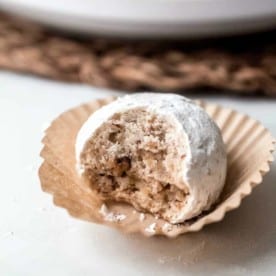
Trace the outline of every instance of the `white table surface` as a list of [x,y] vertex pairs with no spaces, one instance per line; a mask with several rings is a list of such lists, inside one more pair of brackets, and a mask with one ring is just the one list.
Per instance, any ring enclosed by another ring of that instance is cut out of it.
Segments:
[[[74,275],[176,275],[276,275],[276,165],[272,164],[272,170],[264,180],[264,184],[255,189],[252,196],[245,199],[241,207],[237,210],[230,212],[222,222],[208,226],[198,233],[184,235],[174,240],[162,238],[145,238],[138,235],[125,235],[115,230],[71,218],[64,210],[53,206],[51,196],[41,192],[37,171],[41,161],[39,154],[44,127],[60,113],[69,108],[94,98],[102,97],[115,93],[82,85],[64,84],[0,71],[0,120],[1,132],[0,155],[1,177],[0,210],[0,275],[24,275],[28,276],[49,275],[69,276]],[[271,99],[257,99],[237,97],[203,96],[206,98],[246,113],[259,120],[276,136],[276,101]]]

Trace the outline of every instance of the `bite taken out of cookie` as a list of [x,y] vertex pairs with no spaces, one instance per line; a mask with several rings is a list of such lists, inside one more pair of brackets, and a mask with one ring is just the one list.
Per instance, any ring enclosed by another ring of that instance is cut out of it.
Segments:
[[86,180],[102,201],[113,201],[130,203],[137,210],[157,216],[173,224],[180,223],[193,218],[210,209],[218,199],[225,183],[227,164],[225,148],[219,128],[203,109],[190,100],[182,96],[172,94],[141,93],[124,96],[101,108],[91,115],[81,128],[77,136],[75,148],[78,174]]

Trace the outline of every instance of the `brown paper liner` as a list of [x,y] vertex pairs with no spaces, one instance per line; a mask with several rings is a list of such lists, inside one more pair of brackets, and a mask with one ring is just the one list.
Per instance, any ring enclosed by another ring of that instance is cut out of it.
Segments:
[[[218,203],[212,210],[194,219],[182,224],[172,225],[149,214],[142,215],[131,206],[126,204],[116,203],[103,204],[89,187],[82,180],[77,174],[75,168],[75,153],[74,149],[76,136],[78,131],[89,115],[102,106],[114,100],[114,98],[96,100],[72,109],[60,115],[47,130],[43,142],[44,146],[42,150],[41,155],[44,161],[40,168],[39,174],[42,188],[45,192],[52,193],[55,204],[66,209],[72,216],[85,220],[103,224],[118,228],[126,232],[140,232],[147,236],[158,235],[164,235],[170,237],[175,237],[182,233],[200,231],[204,225],[222,220],[226,212],[239,207],[243,198],[251,193],[252,189],[262,182],[263,175],[269,171],[269,165],[273,160],[274,140],[269,131],[258,122],[247,116],[230,109],[201,101],[197,101],[217,123],[221,130],[227,150],[228,170],[226,184]],[[108,212],[104,216],[103,211]]]

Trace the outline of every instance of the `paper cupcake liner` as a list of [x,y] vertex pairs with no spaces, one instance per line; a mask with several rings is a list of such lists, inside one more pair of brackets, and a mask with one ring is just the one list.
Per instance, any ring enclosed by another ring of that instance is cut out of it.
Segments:
[[226,145],[228,164],[228,172],[225,187],[218,202],[210,211],[182,224],[173,225],[151,215],[141,213],[128,204],[118,203],[111,203],[107,204],[101,201],[94,192],[77,174],[75,168],[75,141],[78,131],[89,115],[102,106],[111,102],[115,98],[109,98],[91,102],[77,107],[62,114],[55,120],[47,130],[42,142],[44,145],[41,155],[44,160],[40,168],[39,174],[43,190],[52,194],[56,205],[65,208],[73,216],[77,218],[107,225],[118,228],[126,232],[140,232],[147,236],[160,235],[175,237],[182,233],[199,231],[205,225],[222,220],[226,212],[239,207],[243,198],[251,193],[252,189],[262,182],[263,175],[269,171],[269,166],[273,159],[272,153],[275,141],[269,132],[258,122],[247,116],[230,109],[201,101],[197,101],[215,121],[220,128]]

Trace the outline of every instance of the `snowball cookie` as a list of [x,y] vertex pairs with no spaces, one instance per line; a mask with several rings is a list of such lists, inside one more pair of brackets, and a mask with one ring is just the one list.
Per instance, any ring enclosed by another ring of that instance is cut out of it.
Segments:
[[226,155],[223,141],[218,127],[205,111],[193,102],[185,97],[173,94],[142,93],[124,96],[98,110],[90,116],[79,131],[76,142],[77,171],[90,181],[91,187],[102,199],[129,203],[139,210],[156,215],[172,223],[181,223],[198,215],[203,211],[209,209],[218,198],[224,185],[226,174]]

